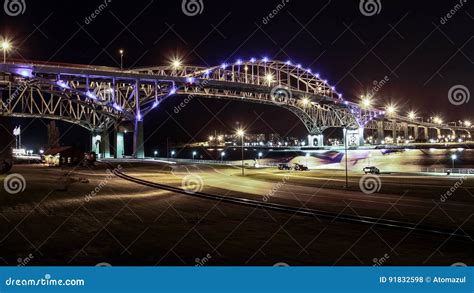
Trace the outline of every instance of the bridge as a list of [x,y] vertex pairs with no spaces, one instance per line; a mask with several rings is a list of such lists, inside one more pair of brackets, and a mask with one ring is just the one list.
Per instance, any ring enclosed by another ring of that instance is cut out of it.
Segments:
[[252,58],[212,67],[193,66],[182,64],[178,60],[167,66],[146,67],[123,70],[113,67],[41,62],[10,61],[0,64],[0,115],[19,117],[33,117],[62,120],[82,126],[92,132],[92,149],[99,153],[96,142],[100,140],[105,156],[110,157],[109,131],[114,130],[115,157],[122,157],[124,145],[124,130],[133,131],[133,155],[138,158],[144,157],[143,138],[143,120],[149,112],[158,107],[164,100],[176,95],[220,99],[230,99],[271,105],[287,109],[296,115],[308,130],[308,146],[323,146],[323,130],[330,128],[343,128],[348,145],[364,145],[364,131],[374,131],[376,143],[387,143],[385,133],[389,131],[394,144],[398,139],[407,140],[411,137],[437,140],[445,135],[453,139],[471,140],[471,123],[444,123],[437,121],[424,122],[415,117],[398,115],[393,111],[356,103],[347,99],[317,73],[298,64],[273,60]]

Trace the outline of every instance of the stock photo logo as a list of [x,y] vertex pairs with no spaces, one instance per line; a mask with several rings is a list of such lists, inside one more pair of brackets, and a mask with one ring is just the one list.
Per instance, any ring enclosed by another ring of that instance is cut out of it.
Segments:
[[202,13],[204,8],[204,5],[203,0],[183,0],[182,3],[181,7],[184,14],[188,16],[195,16]]
[[382,8],[382,5],[380,0],[360,0],[359,7],[361,13],[365,16],[373,16],[380,13]]
[[22,14],[24,14],[26,10],[26,5],[25,0],[5,0],[4,3],[4,10],[6,14],[13,17]]
[[462,85],[453,85],[449,90],[448,95],[448,99],[451,104],[457,106],[463,105],[468,103],[470,99],[470,92],[468,88],[466,86]]
[[193,194],[199,192],[201,192],[204,186],[204,183],[202,177],[198,175],[192,174],[185,176],[182,180],[182,188],[185,192],[189,194]]
[[7,176],[4,180],[4,187],[5,191],[12,195],[20,193],[26,190],[26,180],[21,174],[15,173]]
[[372,194],[380,191],[382,186],[382,183],[380,178],[376,175],[371,174],[367,174],[363,176],[362,177],[359,182],[359,186],[362,192],[366,194]]
[[271,89],[270,94],[272,101],[277,104],[286,104],[292,98],[292,94],[291,90],[285,87],[280,86],[276,86]]

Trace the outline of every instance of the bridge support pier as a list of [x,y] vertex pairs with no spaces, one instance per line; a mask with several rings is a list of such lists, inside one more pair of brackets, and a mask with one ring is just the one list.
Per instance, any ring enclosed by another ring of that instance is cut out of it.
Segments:
[[363,146],[365,142],[364,139],[364,128],[361,127],[361,128],[354,130],[349,129],[345,130],[345,137],[347,146]]
[[91,152],[97,153],[95,154],[98,155],[100,154],[100,150],[101,136],[96,133],[93,132],[91,135]]
[[133,157],[135,158],[142,159],[145,157],[144,148],[144,144],[143,125],[143,121],[136,119],[135,122],[134,126],[133,141]]
[[311,147],[323,147],[324,145],[324,138],[323,134],[319,134],[313,135],[314,134],[309,134],[308,137],[308,146]]
[[419,138],[419,127],[415,125],[414,128],[414,138],[415,140]]
[[381,121],[377,121],[377,144],[382,144],[382,140],[383,141],[385,140],[384,127],[384,122],[382,119]]
[[402,125],[404,140],[408,140],[409,136],[409,128],[407,123],[403,123]]
[[394,121],[392,121],[392,132],[393,144],[397,144],[397,123],[394,119]]
[[110,158],[110,144],[109,133],[107,132],[103,132],[101,135],[100,153],[102,158]]
[[115,158],[123,158],[124,154],[124,132],[120,132],[117,128],[114,133],[115,141]]

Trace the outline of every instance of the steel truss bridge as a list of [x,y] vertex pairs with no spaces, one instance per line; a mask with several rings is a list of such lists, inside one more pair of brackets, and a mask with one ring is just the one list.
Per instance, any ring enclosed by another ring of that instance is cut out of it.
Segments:
[[438,138],[444,128],[455,136],[470,138],[472,127],[454,124],[438,124],[415,121],[400,115],[386,115],[385,111],[375,108],[364,109],[357,104],[347,100],[316,73],[289,62],[273,61],[265,58],[260,60],[253,59],[212,67],[205,67],[176,64],[168,66],[147,67],[124,70],[112,67],[38,62],[9,62],[0,64],[0,115],[20,117],[35,117],[62,120],[82,126],[93,133],[93,148],[97,141],[102,139],[106,156],[110,155],[109,150],[108,131],[115,130],[115,155],[119,158],[123,153],[123,124],[132,122],[134,126],[134,156],[143,158],[143,118],[166,99],[176,95],[220,99],[228,99],[272,105],[287,109],[296,115],[305,126],[308,131],[309,146],[322,145],[323,141],[322,132],[329,127],[344,128],[352,137],[345,136],[349,143],[359,145],[364,142],[363,129],[374,129],[377,133],[377,142],[383,142],[385,131],[391,131],[394,139],[401,131],[403,139],[408,139],[411,132],[415,138],[422,134],[426,139],[430,137],[430,130],[435,130]]

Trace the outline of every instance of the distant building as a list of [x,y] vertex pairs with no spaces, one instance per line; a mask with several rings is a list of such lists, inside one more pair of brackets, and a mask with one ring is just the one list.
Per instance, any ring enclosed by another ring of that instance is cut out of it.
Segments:
[[84,158],[84,152],[81,151],[71,146],[65,146],[61,147],[57,147],[48,149],[44,153],[44,157],[45,163],[51,166],[78,165]]

